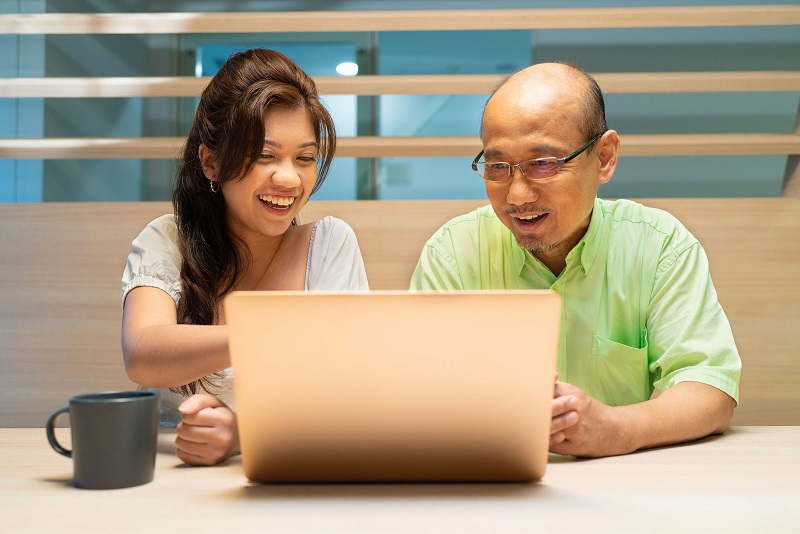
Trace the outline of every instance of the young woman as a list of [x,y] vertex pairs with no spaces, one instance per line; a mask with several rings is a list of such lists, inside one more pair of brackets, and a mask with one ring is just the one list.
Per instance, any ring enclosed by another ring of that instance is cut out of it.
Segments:
[[[271,50],[255,49],[232,55],[203,91],[183,153],[173,197],[174,213],[152,221],[134,241],[122,280],[123,317],[122,346],[128,376],[143,387],[162,388],[162,425],[177,425],[177,457],[196,466],[216,464],[239,450],[225,319],[221,303],[225,295],[235,290],[323,290],[344,291],[368,289],[363,262],[354,233],[347,224],[330,216],[307,224],[297,224],[297,213],[323,182],[334,155],[336,138],[333,120],[319,100],[314,81],[287,57]],[[292,345],[302,341],[264,327],[264,346],[269,350],[285,351],[290,358]]]

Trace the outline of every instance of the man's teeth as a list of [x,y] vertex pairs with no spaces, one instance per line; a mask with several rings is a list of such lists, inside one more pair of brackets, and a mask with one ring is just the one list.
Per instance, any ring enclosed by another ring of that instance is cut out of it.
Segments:
[[292,205],[295,201],[295,197],[278,196],[266,195],[259,195],[258,197],[261,201],[277,206],[284,207],[288,207]]
[[543,213],[541,214],[537,214],[533,215],[523,216],[518,217],[519,219],[524,220],[532,220],[541,216],[544,215]]

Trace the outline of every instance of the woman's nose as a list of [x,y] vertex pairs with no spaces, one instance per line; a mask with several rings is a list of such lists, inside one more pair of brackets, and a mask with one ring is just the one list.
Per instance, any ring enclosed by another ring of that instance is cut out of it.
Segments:
[[272,181],[276,184],[286,187],[294,187],[300,184],[301,182],[300,176],[298,171],[295,167],[292,160],[279,161],[272,175]]

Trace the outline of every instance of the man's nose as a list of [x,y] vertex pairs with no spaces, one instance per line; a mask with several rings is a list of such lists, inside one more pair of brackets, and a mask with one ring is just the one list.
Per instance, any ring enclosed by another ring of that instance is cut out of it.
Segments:
[[510,179],[509,188],[507,198],[508,204],[521,205],[536,201],[539,197],[538,185],[526,178],[521,170],[517,165],[511,168],[512,175]]

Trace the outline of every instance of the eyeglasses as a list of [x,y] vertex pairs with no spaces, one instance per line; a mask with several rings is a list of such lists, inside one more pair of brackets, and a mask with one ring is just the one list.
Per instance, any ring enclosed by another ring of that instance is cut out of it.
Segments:
[[530,180],[542,180],[556,175],[559,171],[561,166],[575,158],[586,150],[606,132],[602,132],[594,137],[573,153],[563,158],[550,157],[527,160],[512,165],[506,162],[492,162],[478,161],[484,152],[480,152],[472,162],[471,167],[484,179],[491,182],[504,182],[513,176],[514,167],[518,167],[524,176]]

